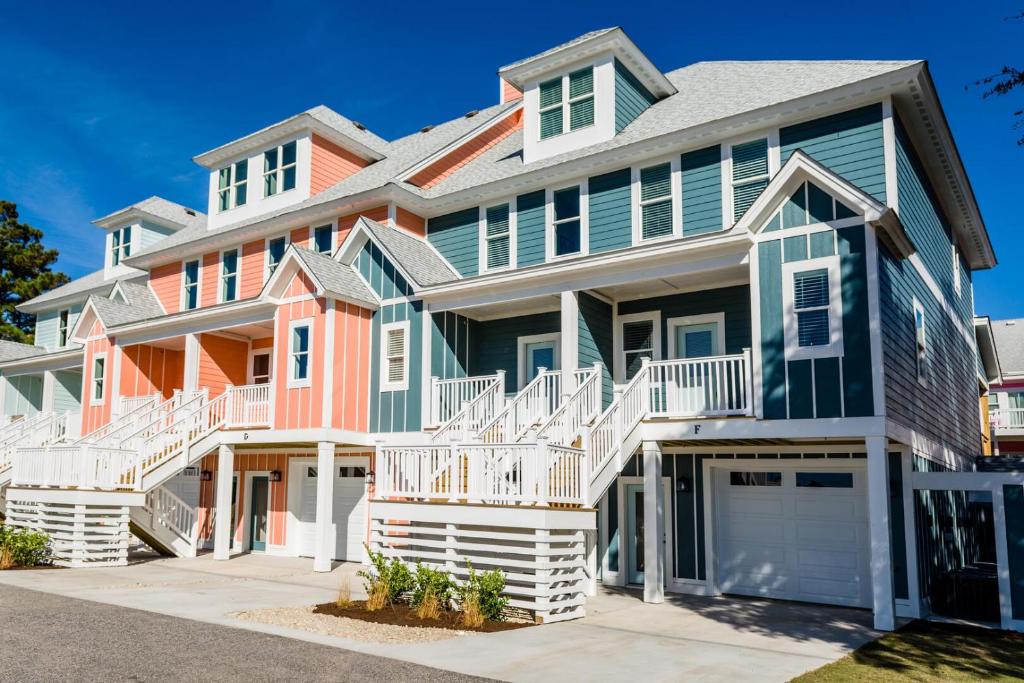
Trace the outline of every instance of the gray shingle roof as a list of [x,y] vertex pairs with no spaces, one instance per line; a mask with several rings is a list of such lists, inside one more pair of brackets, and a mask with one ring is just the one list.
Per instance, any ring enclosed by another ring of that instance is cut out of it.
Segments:
[[991,320],[991,326],[996,345],[1000,369],[1003,374],[1024,374],[1024,319]]
[[504,66],[499,69],[499,73],[514,68],[523,64],[555,53],[593,38],[610,33],[620,27],[610,27],[588,32],[573,39],[532,56],[525,58]]
[[343,264],[328,255],[297,246],[291,245],[298,259],[305,265],[316,280],[329,292],[356,303],[368,303],[376,306],[380,302],[363,280],[349,265]]
[[116,280],[106,280],[104,276],[104,270],[102,269],[76,279],[70,282],[42,294],[26,302],[18,307],[20,311],[27,307],[34,309],[39,305],[67,297],[72,297],[76,295],[97,294],[104,295],[109,294]]
[[156,297],[143,281],[122,281],[119,286],[127,301],[123,303],[106,297],[94,295],[89,298],[105,327],[108,328],[163,316],[164,312]]
[[158,300],[152,291],[148,286],[145,278],[133,280],[123,280],[119,283],[119,287],[127,299],[127,303],[141,312],[147,312],[151,314],[150,317],[163,314],[163,310]]
[[102,225],[134,210],[147,213],[153,216],[186,228],[195,225],[201,225],[205,227],[207,216],[203,213],[157,196],[153,196],[93,221],[96,225]]
[[0,340],[0,362],[4,362],[43,355],[47,353],[46,348],[5,340]]
[[428,286],[459,279],[458,274],[451,267],[445,259],[441,257],[427,241],[416,237],[401,229],[386,226],[362,216],[357,224],[361,223],[398,263],[413,280],[415,285]]

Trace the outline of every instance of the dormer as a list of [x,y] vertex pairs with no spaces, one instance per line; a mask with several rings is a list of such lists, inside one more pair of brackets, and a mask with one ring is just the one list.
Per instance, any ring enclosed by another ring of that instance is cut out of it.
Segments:
[[529,163],[610,140],[652,104],[676,92],[668,80],[633,43],[620,27],[590,33],[540,54],[502,68],[498,73],[503,82],[522,92],[524,100],[523,147],[524,163]]
[[385,156],[388,144],[362,126],[323,106],[319,106],[252,134],[195,157],[195,161],[209,170],[209,230],[296,205]]
[[140,272],[125,263],[132,256],[167,236],[185,228],[206,221],[204,214],[167,200],[154,196],[92,222],[106,231],[104,257],[104,280],[123,277]]

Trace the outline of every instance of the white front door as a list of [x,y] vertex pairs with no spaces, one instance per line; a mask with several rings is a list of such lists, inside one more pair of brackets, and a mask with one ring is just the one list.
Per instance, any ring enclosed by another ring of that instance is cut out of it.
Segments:
[[300,496],[298,514],[298,555],[312,557],[315,552],[316,491],[317,477],[317,467],[313,465],[302,465],[299,469],[301,479],[300,484]]
[[870,557],[866,488],[866,471],[862,461],[850,461],[837,468],[832,461],[821,460],[817,464],[803,463],[796,469],[781,466],[772,469],[728,470],[714,467],[716,523],[716,585],[723,592],[822,603],[863,607],[871,606]]

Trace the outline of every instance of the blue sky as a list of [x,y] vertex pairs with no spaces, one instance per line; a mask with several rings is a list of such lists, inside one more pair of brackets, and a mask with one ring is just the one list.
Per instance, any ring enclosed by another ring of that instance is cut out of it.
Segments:
[[23,219],[45,230],[47,244],[61,250],[59,267],[74,277],[95,269],[101,261],[102,233],[90,220],[155,194],[205,211],[206,176],[190,157],[317,104],[325,104],[389,139],[493,103],[497,97],[496,68],[596,28],[619,24],[660,68],[666,71],[705,59],[927,59],[1002,265],[975,276],[977,310],[997,318],[1024,316],[1015,278],[1024,258],[1016,206],[1024,186],[1024,147],[1016,147],[1011,111],[1024,105],[1024,94],[986,100],[966,85],[1008,63],[1024,68],[1024,22],[1005,19],[1024,10],[1024,0],[906,2],[866,0],[854,3],[790,2],[675,3],[590,1],[495,3],[309,2],[305,0],[238,3],[17,2],[0,0],[0,9],[9,28],[0,44],[0,63],[5,65],[0,101],[0,197],[18,202]]

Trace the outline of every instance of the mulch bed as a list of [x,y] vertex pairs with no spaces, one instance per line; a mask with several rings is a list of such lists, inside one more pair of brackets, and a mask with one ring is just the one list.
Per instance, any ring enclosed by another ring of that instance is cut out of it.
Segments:
[[50,564],[42,564],[44,565],[24,566],[14,566],[0,570],[1,571],[20,571],[39,570],[60,569],[64,569],[64,567]]
[[314,606],[314,613],[338,617],[345,617],[369,622],[401,626],[432,628],[485,633],[505,631],[534,626],[534,623],[505,621],[501,622],[485,621],[483,625],[477,628],[468,628],[463,625],[460,612],[444,612],[438,620],[419,619],[412,608],[405,604],[399,604],[371,612],[365,609],[365,601],[354,601],[350,607],[342,608],[333,603],[325,603]]

